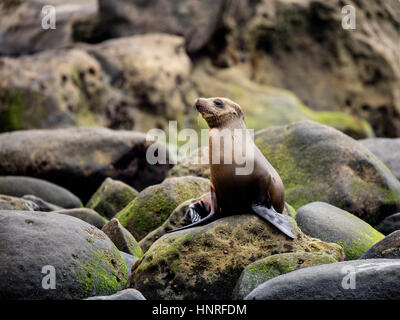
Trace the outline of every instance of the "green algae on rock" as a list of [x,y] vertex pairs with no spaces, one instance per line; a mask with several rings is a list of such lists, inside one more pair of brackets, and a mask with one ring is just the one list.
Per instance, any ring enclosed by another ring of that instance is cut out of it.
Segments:
[[383,235],[368,224],[350,213],[326,203],[320,202],[315,202],[305,205],[298,209],[296,216],[296,221],[303,232],[312,237],[317,238],[323,241],[334,242],[342,246],[346,255],[346,260],[354,260],[359,258],[376,243],[383,239]]
[[188,199],[202,195],[209,190],[209,180],[198,177],[186,176],[188,177],[170,178],[164,180],[161,184],[150,186],[139,193],[138,197],[122,210],[118,213],[116,217],[125,228],[139,241],[147,235],[151,231],[160,226],[169,216],[178,205]]
[[280,275],[294,271],[299,269],[313,266],[338,262],[332,255],[306,252],[296,252],[290,253],[276,254],[256,261],[248,265],[243,271],[237,283],[233,292],[233,299],[243,299],[254,289],[259,285],[271,279]]
[[[207,193],[195,199],[190,199],[182,203],[175,209],[164,223],[159,227],[146,235],[139,243],[145,253],[151,245],[158,239],[160,238],[169,231],[183,226],[191,223],[192,222],[185,219],[191,219],[185,215],[190,205],[211,194]],[[283,214],[291,216],[293,219],[295,216],[295,211],[289,204],[285,203]]]
[[[0,283],[0,299],[81,299],[91,296],[112,294],[125,288],[128,278],[126,265],[119,251],[107,236],[100,230],[85,222],[70,216],[48,212],[12,211],[0,211],[0,231],[3,241],[8,244],[4,248],[0,261],[0,269],[3,274],[7,274]],[[46,275],[42,273],[44,266],[51,266],[46,271],[48,276],[50,268],[54,266],[55,276],[55,290],[49,290],[42,287],[43,280]]]
[[99,188],[87,203],[86,207],[90,208],[94,210],[105,217],[109,219],[113,218],[115,215],[125,207],[133,200],[137,197],[138,193],[136,190],[123,182],[111,179],[112,178],[106,178],[105,180]]
[[400,207],[400,183],[382,163],[369,151],[356,141],[333,128],[311,121],[301,121],[286,126],[270,128],[257,132],[255,136],[255,143],[280,175],[284,183],[286,199],[295,209],[314,201],[323,201],[350,212],[374,226],[387,216],[398,211]]
[[149,299],[231,299],[232,291],[243,269],[251,262],[276,254],[292,252],[302,252],[325,253],[340,261],[344,259],[343,249],[339,245],[310,238],[301,232],[293,219],[292,222],[296,239],[291,240],[270,225],[254,215],[236,215],[220,219],[207,225],[180,231],[165,235],[152,244],[143,257],[142,261],[130,277],[129,286],[137,288]]

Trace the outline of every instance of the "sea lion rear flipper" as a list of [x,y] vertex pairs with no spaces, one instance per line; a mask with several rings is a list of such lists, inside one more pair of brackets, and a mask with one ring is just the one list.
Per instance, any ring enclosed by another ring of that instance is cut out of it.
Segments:
[[[213,212],[204,218],[197,221],[193,223],[180,228],[168,231],[167,232],[167,233],[171,233],[173,232],[182,230],[187,229],[198,226],[201,226],[214,221],[220,218],[220,216],[216,213]],[[189,207],[188,212],[191,215],[190,210],[194,210],[193,208]],[[194,216],[198,217],[200,215],[196,212],[195,212]]]
[[275,210],[272,205],[271,208],[266,208],[268,207],[258,204],[252,204],[252,208],[255,214],[256,214],[260,217],[273,225],[283,233],[289,237],[289,238],[293,239],[297,238],[293,234],[291,225],[290,225],[285,216],[275,211]]

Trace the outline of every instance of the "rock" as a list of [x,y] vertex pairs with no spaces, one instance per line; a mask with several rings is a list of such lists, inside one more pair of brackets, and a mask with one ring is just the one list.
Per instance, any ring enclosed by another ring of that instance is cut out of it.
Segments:
[[38,210],[36,211],[48,212],[52,211],[65,210],[65,208],[60,207],[45,201],[42,199],[33,195],[26,195],[22,197],[22,199],[30,201],[34,203],[38,208]]
[[364,260],[349,261],[311,267],[298,270],[277,277],[262,284],[252,291],[244,300],[392,300],[396,300],[400,299],[400,261],[393,259],[368,259]]
[[387,235],[397,230],[400,230],[400,213],[396,213],[385,218],[380,224],[376,226],[376,229],[385,235]]
[[376,225],[387,216],[399,211],[400,201],[400,183],[382,163],[367,149],[351,138],[332,128],[310,121],[300,121],[287,126],[271,128],[259,131],[255,136],[255,143],[280,175],[285,187],[286,201],[296,209],[308,203],[315,201],[325,202],[352,213],[363,220],[372,225]]
[[145,298],[138,290],[129,288],[118,292],[112,295],[106,296],[101,296],[91,297],[84,300],[146,300]]
[[118,249],[122,251],[135,256],[139,259],[142,255],[142,250],[137,242],[130,232],[123,227],[117,219],[113,218],[112,220],[107,223],[103,226],[102,231],[111,239]]
[[151,231],[160,226],[169,216],[176,207],[184,201],[201,195],[209,191],[209,180],[198,177],[186,176],[188,177],[169,178],[158,185],[151,186],[139,193],[138,197],[119,213],[116,217],[127,230],[139,241],[147,235]]
[[[0,4],[0,55],[18,55],[27,54],[43,50],[64,47],[70,45],[73,41],[73,25],[78,21],[86,20],[92,16],[97,10],[96,1],[92,0],[83,2],[74,0],[67,3],[57,0],[49,0],[44,2],[39,0],[27,1],[19,1],[13,0]],[[56,28],[52,29],[45,29],[41,27],[42,18],[45,23],[49,23],[44,14],[50,13],[42,8],[46,5],[50,5],[54,7],[56,12]]]
[[[194,52],[200,50],[210,40],[220,21],[220,13],[222,12],[225,0],[209,1],[200,1],[196,0],[192,1],[181,1],[168,2],[157,0],[148,1],[139,3],[127,0],[108,1],[104,0],[99,0],[99,8],[101,19],[101,26],[98,28],[106,30],[113,37],[120,37],[135,34],[139,34],[157,32],[163,32],[173,34],[184,35],[186,42],[186,47],[189,52]],[[159,22],[154,25],[154,21]]]
[[362,145],[370,150],[376,156],[383,161],[383,162],[398,179],[400,179],[400,165],[398,161],[400,154],[400,139],[378,138],[373,139],[369,139],[359,140]]
[[[209,192],[195,199],[190,199],[182,203],[176,208],[173,211],[166,221],[159,227],[146,235],[139,243],[139,244],[142,249],[145,253],[151,245],[169,231],[186,225],[191,223],[190,217],[186,216],[186,213],[189,206],[205,197],[209,196]],[[290,216],[294,218],[295,213],[293,208],[285,202],[285,207],[283,213]]]
[[236,215],[220,219],[204,226],[188,229],[165,235],[158,240],[148,249],[139,265],[134,271],[130,278],[129,287],[135,287],[149,299],[166,299],[170,300],[181,299],[195,300],[200,299],[231,299],[232,291],[243,269],[252,262],[271,255],[292,252],[317,252],[331,255],[340,262],[344,257],[343,249],[335,244],[329,244],[316,239],[312,239],[303,234],[292,219],[296,240],[291,240],[270,225],[254,215]]
[[[0,284],[0,299],[29,299],[56,299],[60,300],[81,299],[91,296],[112,294],[125,288],[127,279],[126,266],[118,250],[104,233],[92,226],[78,219],[64,215],[44,212],[12,211],[0,211],[0,230],[3,246],[0,261],[0,271],[2,280]],[[56,290],[44,289],[41,284],[51,285],[52,271],[55,270],[55,282]]]
[[[136,107],[153,116],[159,115],[166,119],[175,119],[186,110],[185,90],[190,89],[190,84],[188,80],[191,69],[191,62],[184,48],[184,38],[166,34],[145,34],[131,37],[110,40],[89,48],[88,52],[99,60],[105,67],[107,73],[111,78],[111,83],[117,88],[133,98]],[[145,126],[138,129],[146,131],[156,126]],[[141,121],[137,118],[136,122]]]
[[0,195],[0,210],[10,210],[31,211],[38,211],[39,207],[34,203],[30,201],[23,199],[4,195]]
[[350,213],[323,202],[313,202],[299,208],[296,214],[296,221],[301,230],[306,234],[310,236],[324,241],[337,243],[343,247],[346,255],[346,260],[353,260],[358,259],[369,249],[375,244],[384,238],[384,236],[368,224]]
[[251,291],[263,283],[280,275],[288,273],[296,270],[313,266],[338,262],[335,258],[330,255],[325,254],[302,252],[290,253],[276,254],[256,261],[248,265],[243,271],[237,283],[233,292],[233,299],[243,300]]
[[400,231],[395,231],[377,243],[368,250],[360,259],[373,259],[377,258],[394,259],[400,259]]
[[2,131],[70,127],[75,125],[84,126],[103,126],[132,130],[134,120],[131,99],[115,88],[107,81],[108,77],[103,71],[101,63],[84,50],[77,49],[47,50],[41,53],[17,58],[0,58],[0,71],[2,78],[0,85],[0,125]]
[[[273,0],[258,2],[252,16],[242,28],[244,35],[238,32],[225,35],[225,39],[236,37],[236,47],[243,52],[242,38],[247,39],[247,47],[250,53],[247,58],[255,81],[291,90],[308,106],[321,110],[344,111],[361,117],[369,122],[378,136],[399,137],[400,129],[400,117],[398,113],[400,103],[397,98],[400,86],[400,65],[398,61],[398,40],[400,36],[400,8],[397,0],[386,1],[383,5],[381,1],[357,1],[353,0],[344,2],[340,0],[328,1],[321,0],[311,1],[297,1]],[[342,14],[343,5],[352,5],[356,13],[356,32],[341,27],[342,22],[348,13]]]
[[87,204],[86,207],[90,208],[94,210],[105,217],[111,219],[120,211],[133,200],[137,197],[138,193],[137,191],[128,185],[120,181],[117,181],[110,178],[106,178],[105,180],[96,192],[90,199]]
[[101,216],[95,211],[91,209],[85,208],[79,208],[77,209],[73,209],[63,210],[53,211],[53,213],[62,214],[74,217],[84,221],[100,229],[107,223],[107,219]]
[[187,156],[182,158],[168,173],[168,177],[179,177],[191,175],[192,176],[197,176],[209,179],[210,177],[209,154],[209,146],[204,146],[198,148],[191,153]]
[[[144,133],[120,130],[116,131],[104,128],[83,127],[63,129],[22,131],[0,134],[0,174],[18,175],[28,173],[32,176],[54,182],[74,192],[85,202],[89,199],[107,177],[123,181],[136,189],[141,190],[149,185],[162,182],[170,166],[169,164],[160,164],[150,165],[146,159],[147,148],[154,143],[147,141]],[[41,195],[30,191],[23,194],[32,194],[57,205],[67,208],[69,207]],[[168,154],[164,146],[157,143],[155,147],[159,152]],[[4,193],[0,188],[0,193]]]
[[[0,176],[0,194],[8,195],[16,197],[22,197],[26,195],[33,195],[58,206],[65,208],[76,208],[82,206],[81,200],[69,191],[53,183],[44,180],[21,176]],[[16,163],[7,163],[6,158],[7,156],[3,154],[1,157],[0,166],[2,169],[0,174],[5,174],[9,167],[12,167]],[[5,150],[0,146],[0,152]],[[24,152],[22,149],[20,154]],[[28,159],[24,160],[28,162]],[[4,146],[3,143],[0,144]],[[0,139],[1,141],[1,134]]]
[[127,268],[128,277],[131,274],[132,266],[137,263],[138,260],[139,262],[139,258],[133,255],[125,253],[126,252],[120,251],[121,254],[123,258]]

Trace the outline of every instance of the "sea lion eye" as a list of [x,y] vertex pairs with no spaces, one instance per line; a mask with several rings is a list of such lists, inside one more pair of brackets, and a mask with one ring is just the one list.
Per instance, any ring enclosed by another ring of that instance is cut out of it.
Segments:
[[214,105],[220,108],[223,108],[223,103],[219,100],[215,100],[214,103]]

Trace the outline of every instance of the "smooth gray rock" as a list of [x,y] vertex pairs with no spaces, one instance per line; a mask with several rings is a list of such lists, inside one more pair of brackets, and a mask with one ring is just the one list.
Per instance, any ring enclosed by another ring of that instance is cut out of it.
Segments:
[[400,138],[395,139],[387,138],[374,138],[368,139],[359,140],[360,143],[367,148],[381,160],[390,170],[396,177],[396,178],[400,180],[400,160],[399,162],[400,154]]
[[0,210],[14,210],[35,211],[39,211],[39,208],[35,203],[28,200],[4,195],[0,195]]
[[385,237],[368,224],[359,218],[348,212],[324,202],[313,202],[299,208],[296,214],[296,221],[301,230],[306,234],[324,241],[337,243],[344,248],[346,256],[346,260],[352,260],[360,258],[368,249],[376,243]]
[[[64,215],[50,212],[10,211],[0,211],[0,279],[0,300],[9,299],[16,300],[71,299],[83,299],[90,296],[113,294],[125,288],[127,281],[127,272],[125,263],[119,251],[105,234],[93,226],[78,219]],[[53,266],[55,273],[55,289],[49,289],[43,288],[43,283],[49,284],[51,270],[42,269],[46,266]]]
[[395,231],[373,246],[360,258],[363,259],[384,258],[389,259],[400,259],[400,231]]
[[131,233],[121,225],[121,224],[117,219],[113,218],[112,220],[108,222],[102,227],[102,231],[111,239],[118,249],[127,253],[135,256],[139,258],[142,256],[142,250],[138,243]]
[[395,259],[368,259],[366,260],[347,261],[301,269],[296,271],[279,276],[266,282],[259,286],[246,296],[245,300],[379,300],[400,300],[400,261]]
[[378,225],[376,227],[377,230],[386,235],[390,234],[395,231],[398,230],[400,230],[400,213],[396,213],[392,215],[391,215],[386,218]]
[[[85,204],[107,177],[123,181],[140,191],[147,186],[161,182],[172,165],[168,164],[150,164],[146,159],[147,151],[151,144],[157,145],[154,149],[168,157],[168,153],[164,145],[147,141],[144,133],[125,130],[115,130],[99,127],[74,127],[65,129],[33,130],[21,130],[0,134],[0,175],[21,175],[28,171],[30,176],[50,181],[73,191]],[[20,196],[27,194],[32,194],[52,203],[67,208],[72,208],[47,198],[42,194],[38,194],[31,192],[26,192]]]
[[22,197],[22,199],[27,200],[34,203],[38,208],[37,212],[38,211],[47,212],[60,210],[64,210],[66,209],[59,206],[58,206],[43,200],[43,199],[40,198],[33,195],[26,195]]
[[131,270],[133,265],[140,259],[135,256],[127,253],[120,251],[121,254],[127,267],[127,270],[128,276],[131,274]]
[[53,183],[43,180],[35,178],[22,176],[0,176],[0,194],[8,195],[16,197],[22,197],[26,195],[33,195],[53,204],[54,204],[63,208],[77,208],[82,206],[80,199],[68,190]]
[[100,229],[107,223],[107,219],[106,219],[100,215],[95,211],[91,209],[85,208],[76,208],[78,209],[73,209],[53,211],[52,213],[62,214],[70,216],[75,217],[88,223]]
[[99,296],[91,297],[84,300],[146,300],[146,299],[138,290],[130,288],[123,290],[112,295],[108,296]]

